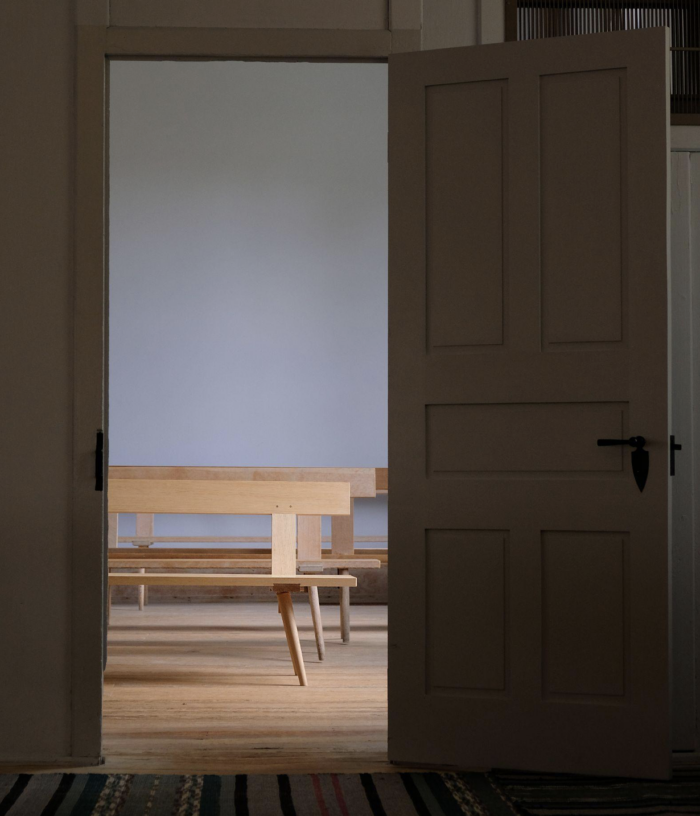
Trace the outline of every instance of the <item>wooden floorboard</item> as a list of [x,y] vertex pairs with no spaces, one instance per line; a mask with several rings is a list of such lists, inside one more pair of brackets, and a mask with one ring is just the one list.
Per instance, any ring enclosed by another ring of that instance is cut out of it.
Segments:
[[274,773],[392,771],[386,756],[386,679],[387,609],[382,606],[357,606],[352,609],[352,641],[345,645],[340,640],[338,606],[322,606],[326,640],[326,660],[318,663],[308,602],[304,595],[293,596],[309,682],[306,688],[300,687],[294,674],[275,603],[238,603],[151,605],[142,613],[134,606],[113,605],[105,681],[103,745],[106,763],[99,771],[113,773]]

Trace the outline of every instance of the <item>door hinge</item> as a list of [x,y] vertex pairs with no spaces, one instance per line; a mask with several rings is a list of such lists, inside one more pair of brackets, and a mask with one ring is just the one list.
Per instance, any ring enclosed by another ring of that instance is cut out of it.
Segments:
[[670,435],[670,475],[673,476],[675,475],[675,452],[682,450],[682,445],[675,443],[675,435]]

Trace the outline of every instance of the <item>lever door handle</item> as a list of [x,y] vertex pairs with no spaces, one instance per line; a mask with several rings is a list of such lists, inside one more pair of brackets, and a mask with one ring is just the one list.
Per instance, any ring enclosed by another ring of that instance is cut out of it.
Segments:
[[644,448],[647,440],[642,436],[634,436],[627,439],[597,439],[597,445],[602,447],[611,446],[629,446],[634,449],[631,454],[632,469],[636,484],[641,492],[643,491],[647,480],[649,468],[649,454]]
[[637,449],[642,448],[646,445],[646,439],[642,436],[634,436],[627,439],[597,439],[597,446],[605,446],[628,445]]

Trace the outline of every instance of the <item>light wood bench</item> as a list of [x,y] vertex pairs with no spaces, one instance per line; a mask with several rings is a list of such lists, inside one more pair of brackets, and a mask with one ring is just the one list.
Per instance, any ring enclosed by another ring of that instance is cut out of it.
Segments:
[[172,481],[148,479],[115,481],[109,488],[110,544],[115,540],[114,525],[119,513],[220,514],[272,515],[271,575],[186,574],[180,573],[109,573],[109,586],[128,585],[268,586],[276,593],[293,666],[301,685],[308,685],[293,609],[291,592],[316,590],[316,602],[311,604],[312,616],[317,642],[323,638],[317,592],[318,586],[356,587],[356,578],[348,575],[301,575],[297,573],[296,544],[297,518],[309,515],[340,515],[350,512],[350,493],[348,483],[290,483],[227,481],[203,484],[201,480],[182,480]]
[[[347,482],[350,486],[350,514],[331,517],[331,555],[337,562],[334,566],[340,575],[348,575],[351,568],[376,569],[382,566],[374,560],[373,564],[360,567],[356,562],[354,526],[354,498],[375,498],[378,492],[387,492],[387,468],[317,468],[295,467],[206,467],[172,466],[110,466],[109,481],[127,479],[234,481]],[[116,542],[129,542],[139,548],[151,546],[155,543],[267,543],[269,538],[184,536],[180,537],[154,536],[154,514],[136,514],[136,535],[117,537]],[[300,517],[298,525],[298,556],[302,569],[313,572],[313,564],[322,558],[321,515]],[[350,640],[350,596],[348,587],[341,587],[340,592],[341,637],[345,643]],[[142,610],[147,601],[147,587],[139,585],[138,596],[139,606]],[[386,540],[381,537],[364,537],[371,542]]]
[[[233,569],[271,569],[270,551],[265,549],[250,550],[228,549],[159,549],[152,551],[145,549],[127,551],[110,547],[108,551],[108,562],[111,569],[138,569],[140,574],[144,574],[146,569],[170,570]],[[379,569],[387,560],[386,550],[362,551],[363,555],[356,554],[352,558],[336,559],[329,555],[323,555],[321,559],[313,561],[296,561],[299,572],[316,574],[328,569],[350,568],[355,569]],[[308,587],[309,601],[314,621],[318,620],[315,630],[319,659],[323,661],[325,654],[324,636],[320,620],[320,605],[318,595],[318,585]],[[136,574],[129,585],[136,585],[140,593],[146,588]],[[110,517],[110,529],[117,529],[117,515]],[[185,581],[178,585],[188,585]],[[173,585],[169,582],[160,585]],[[229,587],[236,583],[227,583]],[[363,557],[365,553],[370,557]]]

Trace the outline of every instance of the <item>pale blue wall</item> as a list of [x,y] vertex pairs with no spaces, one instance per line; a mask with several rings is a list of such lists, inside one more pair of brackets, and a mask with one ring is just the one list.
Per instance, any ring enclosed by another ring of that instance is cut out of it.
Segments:
[[[115,62],[111,64],[110,177],[110,464],[385,466],[387,457],[387,65],[229,62]],[[160,517],[156,534],[265,535],[269,519]],[[386,502],[379,500],[357,503],[357,535],[386,531]],[[132,520],[123,518],[122,531],[132,532]]]

